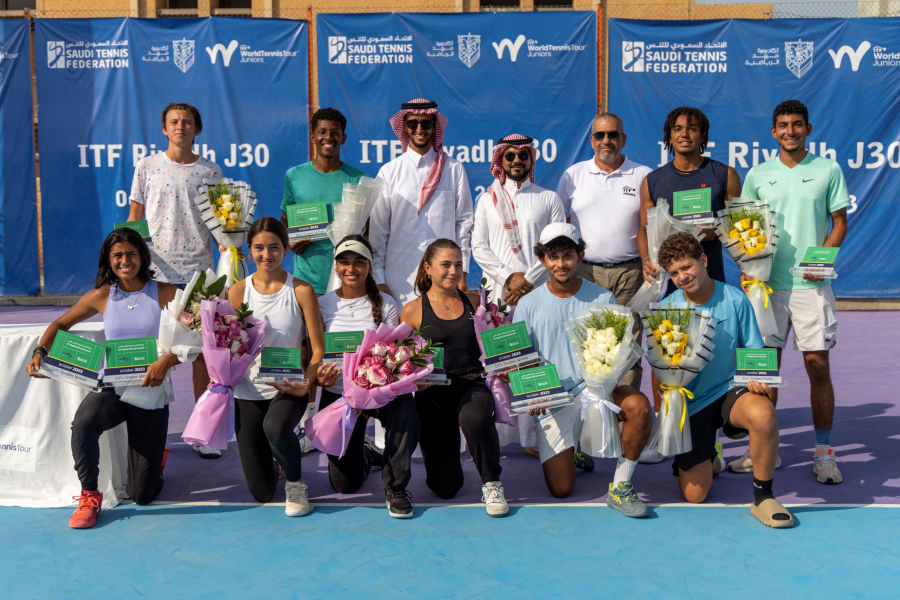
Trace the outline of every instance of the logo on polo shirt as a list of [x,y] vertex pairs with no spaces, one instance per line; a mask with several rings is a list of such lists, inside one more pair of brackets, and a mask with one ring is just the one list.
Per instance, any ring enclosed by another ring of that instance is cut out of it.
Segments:
[[623,194],[628,195],[635,196],[635,190],[636,189],[629,186],[623,186],[622,191]]

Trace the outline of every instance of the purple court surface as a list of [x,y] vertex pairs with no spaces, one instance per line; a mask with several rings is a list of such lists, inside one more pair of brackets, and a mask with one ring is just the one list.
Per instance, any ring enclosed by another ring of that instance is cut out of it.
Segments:
[[[774,490],[784,504],[900,504],[900,399],[889,375],[900,356],[900,312],[850,312],[839,312],[838,344],[831,353],[831,366],[836,398],[833,443],[845,481],[840,486],[819,485],[812,472],[813,437],[808,384],[801,357],[790,345],[784,355],[782,374],[789,386],[781,391],[778,409],[783,467],[776,472]],[[190,367],[180,366],[174,373],[176,400],[171,406],[168,447],[172,450],[166,468],[166,484],[157,501],[173,503],[254,503],[245,483],[234,441],[219,460],[202,460],[179,437],[192,409]],[[539,460],[525,454],[518,445],[504,447],[502,479],[510,504],[603,503],[615,464],[612,459],[597,459],[594,473],[579,472],[573,495],[562,500],[553,498],[544,485]],[[379,473],[373,472],[358,493],[347,495],[336,494],[329,484],[325,457],[317,451],[304,456],[303,472],[313,504],[383,504],[383,484]],[[670,459],[655,465],[639,465],[632,480],[644,501],[656,504],[683,503],[671,470]],[[425,471],[420,459],[414,461],[410,490],[417,504],[479,504],[482,490],[472,461],[464,453],[466,482],[457,498],[442,502],[425,485]],[[750,476],[725,472],[715,482],[706,503],[717,504],[748,504],[752,499]],[[0,310],[0,324],[48,323],[65,310],[55,307],[5,307]],[[747,441],[722,440],[726,461],[747,450]],[[646,367],[642,391],[649,393],[649,371]],[[284,491],[280,489],[273,502],[284,502]]]

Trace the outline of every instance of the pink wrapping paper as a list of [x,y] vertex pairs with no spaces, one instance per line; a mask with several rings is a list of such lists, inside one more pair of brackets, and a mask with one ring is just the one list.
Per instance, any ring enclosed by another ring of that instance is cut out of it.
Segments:
[[[420,367],[404,379],[384,386],[368,389],[364,389],[353,382],[359,363],[377,341],[388,343],[400,341],[410,336],[412,328],[402,323],[396,327],[382,323],[376,330],[367,330],[361,343],[354,354],[345,353],[343,360],[343,396],[324,409],[316,413],[306,424],[306,435],[316,448],[329,455],[343,457],[357,418],[355,410],[372,410],[382,407],[398,396],[417,391],[415,381],[432,372],[434,366],[430,363],[425,367]],[[416,348],[420,348],[426,343],[422,338],[416,337]]]
[[[508,409],[511,403],[512,395],[509,385],[494,374],[489,374],[486,379],[486,384],[493,396],[495,408],[495,423],[504,423],[511,426],[517,426],[517,416],[509,414]],[[485,353],[480,333],[494,328],[492,324],[488,322],[485,316],[487,303],[485,290],[482,286],[480,293],[480,304],[474,313],[473,320],[477,340],[481,353],[480,360],[484,363]],[[511,323],[515,308],[511,305],[509,314],[504,319],[504,323]]]
[[225,450],[233,431],[233,388],[240,382],[263,348],[267,323],[251,316],[245,320],[254,327],[246,329],[250,351],[239,358],[234,358],[228,349],[216,347],[213,323],[215,315],[236,315],[228,300],[205,300],[201,302],[202,351],[212,384],[197,402],[182,435],[184,441],[214,449]]

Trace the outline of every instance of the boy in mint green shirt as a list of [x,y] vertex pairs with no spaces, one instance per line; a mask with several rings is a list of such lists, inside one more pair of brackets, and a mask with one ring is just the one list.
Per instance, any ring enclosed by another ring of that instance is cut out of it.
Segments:
[[[779,236],[768,286],[774,289],[768,300],[773,309],[778,332],[763,339],[766,346],[778,348],[779,363],[790,329],[794,330],[794,347],[802,352],[811,387],[811,401],[816,442],[814,473],[820,483],[837,484],[843,480],[830,445],[835,400],[830,374],[828,350],[836,343],[837,324],[834,295],[829,281],[818,275],[793,276],[788,269],[798,266],[808,247],[840,247],[847,235],[847,209],[850,199],[841,168],[835,161],[809,153],[806,149],[806,140],[812,129],[806,107],[796,99],[779,103],[773,113],[772,134],[780,146],[779,156],[751,169],[744,181],[741,197],[765,200],[776,214]],[[729,470],[749,473],[753,467],[748,453],[729,464]],[[772,395],[773,402],[777,402],[777,388]],[[742,274],[742,281],[750,279]]]
[[[316,150],[316,156],[312,161],[290,168],[285,174],[281,207],[281,221],[287,225],[286,206],[310,202],[326,202],[330,204],[340,201],[344,183],[356,183],[367,173],[341,162],[340,149],[347,137],[345,133],[346,119],[338,110],[324,107],[314,113],[310,122],[310,136]],[[319,240],[302,239],[290,244],[290,249],[295,253],[294,276],[304,280],[314,287],[316,294],[321,295],[327,292],[328,281],[333,268],[333,245],[329,239]]]

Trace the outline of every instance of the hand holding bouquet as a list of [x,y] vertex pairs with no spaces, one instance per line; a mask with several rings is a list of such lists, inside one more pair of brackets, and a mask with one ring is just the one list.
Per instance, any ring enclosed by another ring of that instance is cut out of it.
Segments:
[[742,287],[747,293],[754,310],[761,335],[768,336],[778,332],[772,308],[769,304],[769,294],[773,291],[766,283],[770,276],[779,235],[776,226],[776,215],[764,201],[736,198],[732,201],[726,201],[726,208],[718,213],[716,224],[717,235],[742,272],[751,279],[741,283]]
[[199,444],[209,448],[225,450],[233,427],[231,414],[234,396],[233,387],[239,383],[263,348],[267,323],[257,320],[244,304],[236,312],[227,299],[201,300],[200,311],[202,334],[202,350],[211,382],[208,389],[199,399],[181,437],[187,442]]
[[367,330],[355,353],[344,353],[343,363],[344,383],[342,397],[313,416],[306,424],[306,434],[315,447],[326,454],[342,457],[346,450],[357,416],[355,411],[372,410],[382,407],[398,396],[416,391],[416,381],[432,371],[433,366],[428,359],[432,345],[406,324],[391,326],[383,323],[375,330]]
[[647,360],[665,392],[661,409],[651,434],[651,440],[658,436],[657,450],[665,456],[674,456],[691,450],[690,424],[687,415],[687,399],[694,397],[686,387],[709,361],[712,357],[715,324],[710,313],[689,303],[674,304],[670,302],[665,304],[653,304],[640,313],[647,338]]
[[685,230],[701,241],[704,237],[701,226],[687,223],[670,216],[667,199],[659,199],[656,206],[647,211],[647,238],[649,258],[658,273],[656,280],[652,283],[644,282],[632,299],[627,303],[627,307],[636,312],[644,310],[650,303],[659,301],[664,294],[669,277],[665,270],[659,265],[657,257],[660,245],[671,235]]
[[[504,324],[511,323],[515,307],[509,307],[498,299],[496,303],[488,302],[487,298],[491,295],[491,290],[486,287],[487,279],[483,277],[479,291],[479,305],[473,316],[473,321],[477,339],[481,352],[480,360],[484,363],[485,353],[481,336],[481,332],[499,327]],[[509,409],[512,399],[512,393],[508,383],[504,382],[496,373],[490,373],[486,379],[486,384],[490,391],[494,400],[495,410],[495,423],[504,423],[511,426],[516,426],[518,422],[518,416],[509,414]]]
[[582,404],[581,416],[584,423],[581,440],[581,450],[593,456],[615,458],[623,454],[616,415],[621,411],[611,400],[611,395],[621,377],[641,358],[641,349],[631,335],[635,317],[629,308],[617,305],[597,305],[588,309],[577,312],[565,327],[587,388],[580,396]]

